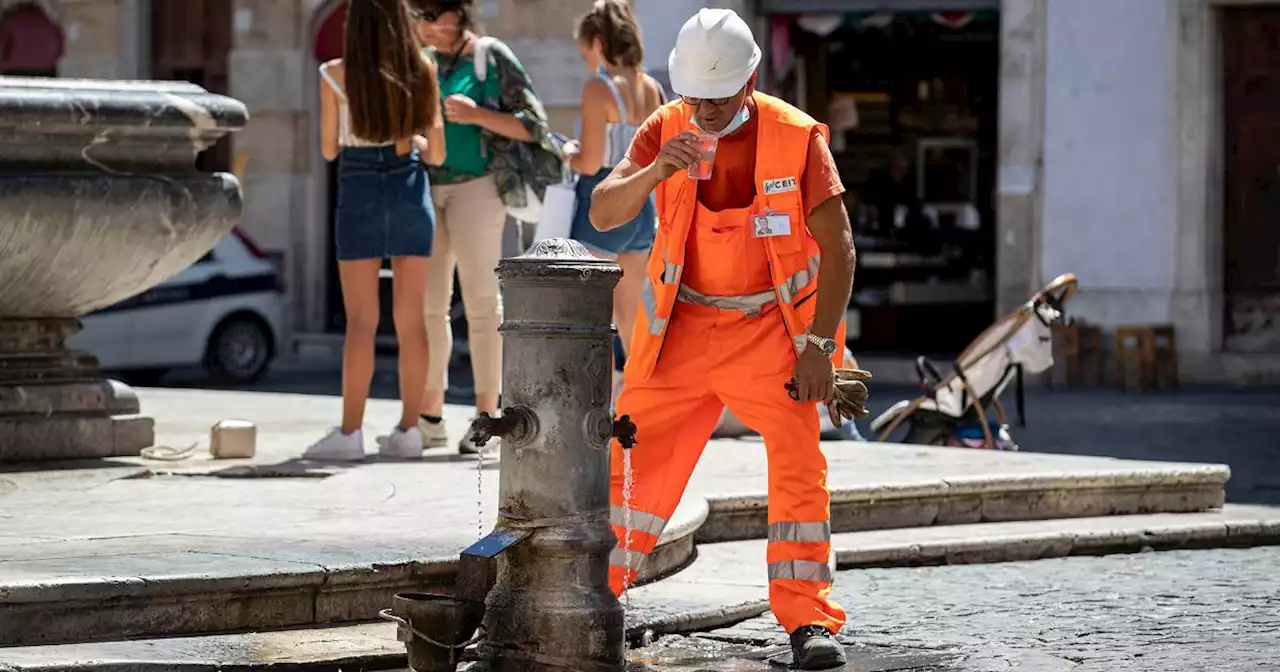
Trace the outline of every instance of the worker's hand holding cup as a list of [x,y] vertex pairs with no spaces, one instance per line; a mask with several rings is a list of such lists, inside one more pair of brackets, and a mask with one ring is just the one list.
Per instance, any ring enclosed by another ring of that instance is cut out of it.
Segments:
[[701,180],[710,179],[718,143],[718,136],[699,130],[696,134],[696,147],[698,154],[698,161],[688,169],[690,179]]
[[701,157],[698,146],[698,135],[692,131],[685,131],[668,140],[660,149],[655,160],[655,164],[664,180],[670,178],[678,171],[690,169],[697,164]]

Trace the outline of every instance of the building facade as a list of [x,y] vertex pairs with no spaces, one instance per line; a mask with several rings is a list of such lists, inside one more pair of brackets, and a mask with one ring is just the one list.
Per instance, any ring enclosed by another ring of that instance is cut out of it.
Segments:
[[[1024,301],[1047,280],[1064,271],[1079,275],[1082,290],[1071,305],[1074,315],[1103,325],[1171,323],[1176,327],[1184,379],[1246,383],[1280,382],[1280,211],[1280,131],[1274,120],[1280,112],[1280,3],[1267,0],[825,0],[633,0],[646,32],[648,68],[664,79],[667,55],[680,24],[702,5],[733,6],[755,22],[769,63],[779,49],[770,27],[777,16],[821,16],[882,11],[999,12],[997,133],[991,199],[995,227],[992,317]],[[46,0],[66,38],[58,75],[111,78],[181,77],[246,101],[253,119],[227,146],[221,163],[243,174],[247,229],[263,247],[277,252],[289,276],[295,333],[324,331],[332,289],[328,202],[331,182],[316,141],[318,43],[342,0]],[[573,20],[591,0],[478,0],[488,32],[508,41],[533,75],[557,131],[571,132],[585,72],[572,37]],[[782,84],[764,72],[761,88]]]

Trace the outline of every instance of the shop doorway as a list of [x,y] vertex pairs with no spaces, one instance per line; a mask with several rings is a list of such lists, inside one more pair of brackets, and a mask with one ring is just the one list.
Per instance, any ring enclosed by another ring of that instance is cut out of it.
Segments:
[[14,2],[0,14],[0,74],[21,76],[56,77],[58,64],[64,53],[65,42],[62,29],[54,19],[47,13],[42,5],[36,2]]
[[1223,79],[1225,134],[1224,288],[1225,300],[1224,348],[1229,351],[1280,353],[1280,226],[1275,225],[1280,219],[1280,8],[1231,8],[1222,11]]
[[832,148],[847,192],[846,203],[853,225],[859,263],[849,314],[851,346],[858,353],[955,355],[994,320],[995,191],[999,64],[999,12],[987,9],[968,11],[848,11],[841,15],[775,16],[771,45],[789,44],[795,58],[771,58],[770,69],[781,95],[832,127]]
[[[232,45],[232,0],[182,0],[182,2],[158,1],[150,2],[151,72],[155,79],[188,81],[217,94],[229,94],[228,58]],[[197,168],[202,171],[219,172],[232,172],[231,134],[229,134],[197,156]]]

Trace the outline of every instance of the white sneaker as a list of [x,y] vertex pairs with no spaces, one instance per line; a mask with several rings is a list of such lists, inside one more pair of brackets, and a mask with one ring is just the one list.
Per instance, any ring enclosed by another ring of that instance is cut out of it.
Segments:
[[331,432],[308,448],[303,455],[303,459],[319,461],[348,462],[357,462],[364,461],[366,457],[364,450],[362,431],[358,429],[350,434],[344,434],[340,428],[334,428]]
[[419,429],[415,427],[405,430],[396,427],[389,436],[386,442],[381,444],[379,448],[379,456],[384,459],[407,460],[416,460],[422,458],[424,440]]
[[421,434],[423,448],[440,447],[448,444],[448,439],[446,423],[443,419],[439,422],[433,423],[425,419],[420,418],[418,422],[417,428]]

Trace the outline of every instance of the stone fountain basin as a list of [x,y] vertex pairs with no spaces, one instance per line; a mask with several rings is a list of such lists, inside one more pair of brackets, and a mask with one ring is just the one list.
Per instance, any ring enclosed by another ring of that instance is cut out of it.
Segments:
[[225,174],[196,174],[167,179],[108,180],[43,176],[0,178],[0,283],[0,315],[15,317],[80,316],[108,306],[152,288],[197,261],[237,224],[241,207],[239,186],[233,176]]
[[198,260],[241,220],[242,202],[238,181],[231,174],[197,172],[196,154],[247,122],[247,111],[242,103],[183,82],[110,82],[0,76],[0,314],[6,318],[76,317],[103,308],[152,288]]

